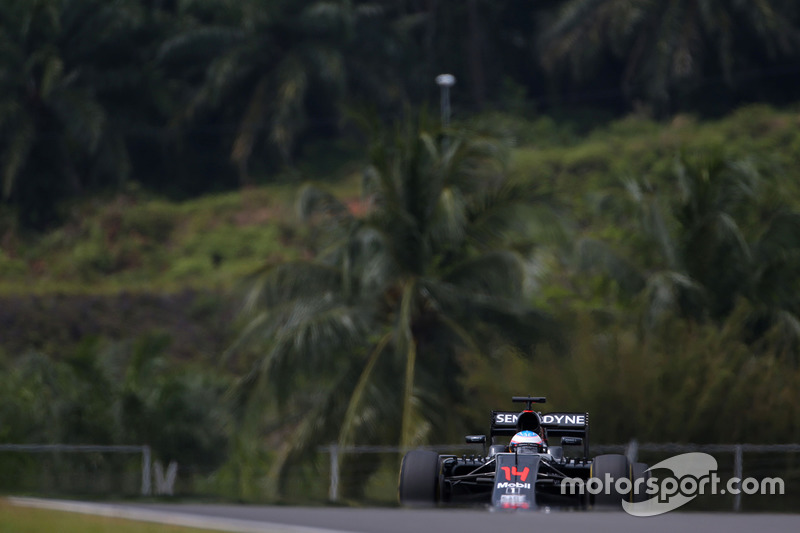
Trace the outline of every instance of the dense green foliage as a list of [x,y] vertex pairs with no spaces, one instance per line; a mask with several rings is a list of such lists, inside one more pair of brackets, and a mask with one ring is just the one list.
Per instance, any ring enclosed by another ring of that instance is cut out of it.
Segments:
[[143,441],[152,444],[158,456],[166,460],[181,459],[190,464],[212,464],[224,455],[224,442],[217,412],[220,408],[219,398],[226,385],[224,381],[199,372],[185,372],[177,362],[164,360],[165,339],[145,338],[130,345],[124,343],[101,348],[87,340],[76,353],[62,361],[54,362],[42,354],[32,352],[10,364],[4,360],[3,409],[4,428],[3,441],[58,442],[72,444],[91,442],[100,444]]
[[[199,466],[207,472],[226,459],[227,415],[223,396],[230,384],[230,379],[214,371],[212,366],[177,360],[167,335],[152,333],[135,340],[112,342],[86,336],[79,344],[49,353],[31,350],[14,357],[3,356],[0,360],[0,441],[13,443],[114,444],[145,443],[150,444],[155,459],[165,462],[176,460],[190,470]],[[104,481],[110,475],[110,491],[120,491],[121,470],[113,470],[117,457],[99,455],[95,457],[75,456],[70,460],[46,455],[40,461],[32,461],[28,454],[4,453],[0,461],[0,469],[3,473],[0,490],[53,492],[74,487],[83,492],[96,492],[97,487],[90,483],[83,485],[67,478],[81,471],[94,470]],[[47,486],[37,485],[37,477],[51,478]]]
[[[314,479],[314,448],[331,443],[451,442],[465,432],[485,432],[485,411],[506,404],[509,393],[532,392],[550,395],[554,408],[591,409],[594,441],[650,440],[787,442],[797,439],[798,246],[795,113],[760,107],[746,108],[717,122],[700,122],[683,115],[666,124],[630,117],[584,136],[542,119],[532,123],[505,115],[478,118],[466,128],[441,134],[436,127],[413,125],[375,136],[368,171],[325,186],[269,186],[179,203],[167,202],[133,191],[112,202],[77,204],[68,224],[33,240],[16,236],[0,261],[3,274],[4,416],[5,442],[149,442],[161,459],[176,456],[188,467],[205,473],[224,461],[202,490],[258,501],[281,485],[287,498]],[[251,292],[249,311],[231,328],[239,278]],[[342,478],[344,492],[354,496],[364,489],[363,479]],[[430,414],[455,401],[457,415],[441,421]],[[560,343],[541,333],[542,320],[558,324]],[[769,430],[754,435],[746,429],[757,423]],[[221,364],[233,338],[246,333]]]
[[740,103],[756,100],[779,103],[791,101],[798,76],[800,13],[792,0],[727,1],[525,1],[447,0],[423,3],[380,0],[242,0],[145,1],[141,0],[9,0],[0,15],[0,167],[2,171],[2,205],[11,210],[0,223],[16,220],[25,227],[46,228],[63,219],[63,201],[89,192],[118,191],[130,179],[160,193],[183,197],[294,175],[303,162],[315,160],[315,145],[347,155],[360,139],[345,120],[354,109],[373,108],[386,117],[397,117],[404,106],[436,102],[435,75],[447,70],[459,80],[453,101],[458,115],[485,108],[578,114],[575,109],[605,109],[616,115],[635,109],[650,109],[660,116],[681,111],[721,114]]
[[[485,429],[485,410],[505,405],[510,394],[546,394],[557,408],[591,410],[598,440],[795,441],[800,437],[800,158],[800,119],[792,106],[798,77],[800,11],[791,0],[604,0],[391,2],[387,0],[8,0],[0,15],[0,442],[149,443],[162,461],[176,458],[228,497],[258,499],[304,490],[318,445],[443,443]],[[442,129],[428,110],[440,95],[432,79],[442,71],[455,74],[453,128]],[[0,458],[12,481],[26,464]],[[366,485],[343,480],[346,490],[356,496]]]

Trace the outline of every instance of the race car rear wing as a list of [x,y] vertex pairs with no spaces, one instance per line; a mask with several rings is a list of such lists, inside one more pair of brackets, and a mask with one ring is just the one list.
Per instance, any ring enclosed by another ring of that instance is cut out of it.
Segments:
[[[545,431],[547,437],[574,437],[581,438],[584,449],[584,455],[588,458],[589,413],[559,412],[561,413],[548,413],[544,414],[538,413],[541,426]],[[493,443],[494,436],[513,436],[517,430],[517,422],[520,412],[516,411],[492,411],[490,434]]]

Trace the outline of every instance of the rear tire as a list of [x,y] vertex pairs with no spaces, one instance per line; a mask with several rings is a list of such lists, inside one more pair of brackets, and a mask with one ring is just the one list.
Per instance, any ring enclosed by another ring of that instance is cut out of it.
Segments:
[[[610,508],[621,508],[622,499],[628,499],[628,494],[618,493],[616,490],[616,480],[625,478],[631,481],[631,468],[627,459],[624,455],[616,454],[606,454],[595,457],[590,469],[590,478],[596,478],[602,481],[603,484],[601,492],[595,495],[590,495],[590,501],[595,507]],[[609,475],[612,482],[612,487],[605,487],[606,475]]]
[[628,500],[634,503],[644,502],[650,497],[646,492],[646,485],[647,481],[651,476],[651,472],[647,471],[649,467],[646,463],[636,462],[631,466],[632,474],[631,478],[635,487],[638,479],[642,479],[645,481],[639,482],[639,493],[633,492]]
[[415,506],[432,506],[436,503],[439,490],[439,456],[436,452],[425,450],[412,450],[405,455],[401,464],[398,489],[399,500],[402,505]]

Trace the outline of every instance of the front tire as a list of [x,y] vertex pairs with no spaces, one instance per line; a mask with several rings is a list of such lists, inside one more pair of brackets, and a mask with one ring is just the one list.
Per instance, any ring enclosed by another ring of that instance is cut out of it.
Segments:
[[[631,480],[631,468],[627,459],[624,455],[616,454],[606,454],[595,457],[590,469],[590,478],[596,478],[602,481],[603,484],[601,492],[595,495],[590,495],[590,500],[595,507],[614,508],[620,509],[622,500],[628,498],[628,493],[620,493],[616,491],[616,480],[621,479],[626,479]],[[605,484],[607,474],[613,483],[610,487],[606,487]]]
[[412,450],[405,455],[401,464],[398,489],[399,500],[402,505],[415,506],[432,506],[436,503],[439,490],[439,457],[438,453],[426,450]]

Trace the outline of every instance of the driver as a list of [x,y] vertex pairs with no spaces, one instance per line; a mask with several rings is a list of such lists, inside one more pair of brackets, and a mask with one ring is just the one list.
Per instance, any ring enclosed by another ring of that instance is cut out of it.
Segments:
[[517,433],[513,436],[509,444],[509,451],[515,453],[539,453],[544,451],[544,443],[542,438],[535,432],[529,430],[525,430]]

